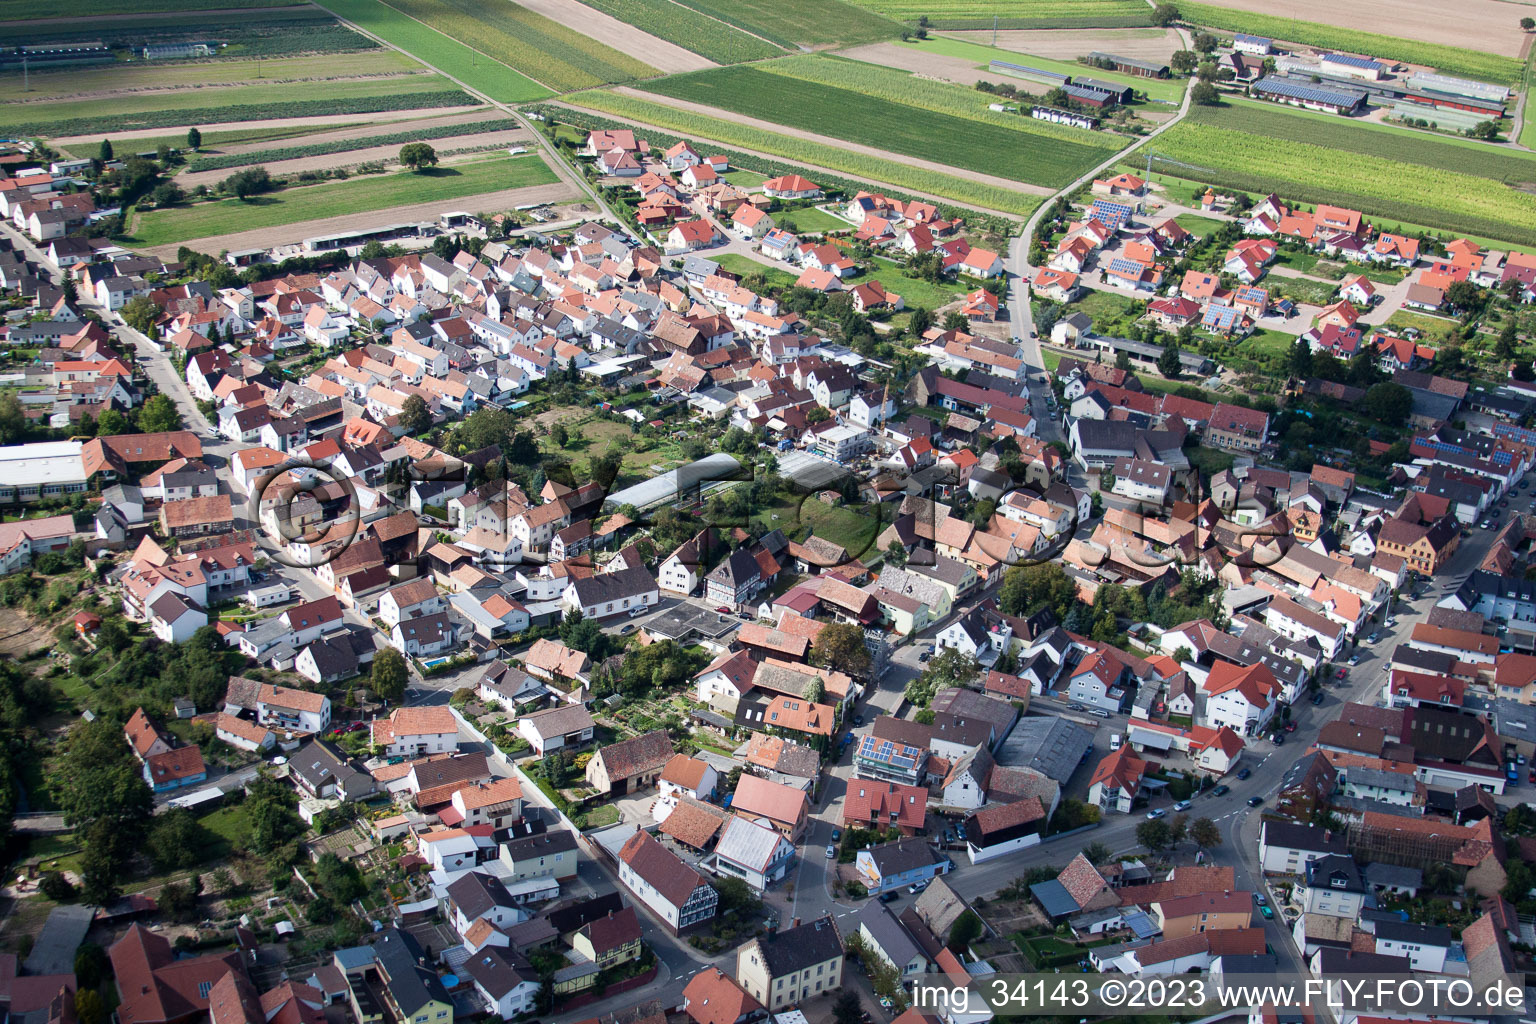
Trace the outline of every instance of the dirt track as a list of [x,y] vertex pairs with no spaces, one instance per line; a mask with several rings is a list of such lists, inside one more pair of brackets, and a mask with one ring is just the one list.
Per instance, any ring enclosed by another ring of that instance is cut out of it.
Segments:
[[[1352,29],[1441,44],[1512,57],[1521,57],[1528,38],[1518,27],[1519,19],[1533,13],[1528,5],[1497,0],[1456,0],[1455,4],[1440,0],[1350,0],[1346,4],[1333,0],[1289,0],[1283,5],[1285,16]],[[1270,15],[1280,14],[1273,0],[1222,0],[1222,7]]]
[[1053,195],[1056,189],[1014,181],[937,162],[890,152],[738,114],[718,108],[626,87],[618,87],[616,91],[641,99],[659,103],[706,116],[892,161],[1013,191],[1037,195]]
[[979,81],[1000,82],[1005,81],[1024,92],[1043,94],[1050,88],[1040,83],[981,69],[971,60],[917,49],[895,43],[882,42],[863,45],[841,51],[839,55],[866,62],[910,72],[970,87]]
[[[1175,31],[1171,29],[1137,29],[1021,30],[1008,30],[996,32],[996,45],[1001,48],[1053,59],[1071,61],[1093,50],[1097,50],[1145,60],[1168,60],[1174,52],[1184,48]],[[991,45],[993,33],[989,31],[959,31],[943,33],[975,43]]]
[[[481,117],[494,116],[484,105],[465,105],[419,111],[383,111],[370,113],[270,119],[195,125],[205,134],[222,131],[313,126],[317,128],[340,123],[377,125],[383,123],[407,120],[420,120],[426,115],[441,117],[478,111]],[[178,134],[178,126],[110,132],[113,141],[158,137]],[[51,143],[63,147],[98,142],[104,135],[100,132],[53,139]],[[262,146],[280,143],[257,143]]]
[[712,61],[574,0],[516,0],[520,5],[615,49],[632,56],[668,74],[699,70],[717,66]]
[[[274,161],[263,164],[272,175],[287,175],[352,166],[369,162],[380,162],[395,167],[401,147],[399,143],[287,160]],[[429,143],[440,156],[492,146],[533,146],[533,140],[527,131],[520,129],[432,139]],[[213,185],[234,173],[239,167],[180,174],[175,181],[186,190],[201,185]]]
[[165,258],[173,257],[180,246],[185,245],[204,252],[272,247],[300,242],[303,238],[400,223],[435,221],[439,214],[448,210],[479,212],[507,211],[517,206],[532,203],[555,203],[580,196],[566,183],[557,183],[506,190],[455,199],[396,206],[368,213],[327,218],[199,239],[146,249],[150,253]]

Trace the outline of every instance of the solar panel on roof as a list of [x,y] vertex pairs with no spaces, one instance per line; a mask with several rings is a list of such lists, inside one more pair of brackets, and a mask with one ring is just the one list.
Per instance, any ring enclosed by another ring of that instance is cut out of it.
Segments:
[[1350,55],[1334,53],[1324,55],[1322,59],[1327,62],[1342,64],[1347,66],[1365,69],[1380,69],[1385,66],[1371,59],[1358,57]]
[[1136,275],[1138,276],[1144,272],[1144,265],[1136,261],[1121,257],[1113,259],[1110,264],[1110,270],[1115,273]]
[[1337,90],[1328,89],[1287,79],[1266,79],[1255,84],[1254,89],[1261,93],[1305,101],[1346,106],[1354,106],[1359,100],[1358,95]]

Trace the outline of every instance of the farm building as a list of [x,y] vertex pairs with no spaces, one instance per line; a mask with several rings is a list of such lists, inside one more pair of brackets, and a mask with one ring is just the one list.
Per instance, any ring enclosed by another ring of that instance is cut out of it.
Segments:
[[1070,81],[1070,77],[1064,74],[1006,61],[992,60],[989,65],[990,69],[1052,86],[1064,85]]
[[1098,51],[1092,51],[1087,56],[1088,61],[1098,66],[1107,67],[1121,73],[1150,78],[1166,78],[1170,76],[1170,67],[1166,63],[1147,61],[1134,58],[1119,56]]
[[1269,38],[1238,33],[1234,37],[1233,49],[1237,52],[1261,56],[1265,56],[1273,53],[1273,40]]
[[1064,94],[1074,101],[1099,110],[1113,105],[1116,101],[1109,95],[1100,91],[1069,84],[1061,87]]
[[180,42],[147,45],[143,47],[142,55],[145,60],[203,57],[214,55],[218,44],[207,42]]
[[1131,87],[1083,76],[1075,76],[1071,82],[1071,87],[1090,90],[1106,94],[1115,102],[1123,104],[1128,103],[1132,100],[1134,91]]
[[1406,101],[1398,101],[1389,111],[1390,116],[1397,119],[1414,121],[1423,120],[1431,122],[1437,128],[1466,132],[1488,119],[1481,114],[1446,108],[1432,108]]
[[1322,55],[1320,63],[1325,73],[1378,82],[1388,70],[1387,65],[1372,59],[1345,54],[1330,53]]
[[1459,94],[1442,90],[1433,90],[1410,84],[1399,92],[1403,101],[1440,110],[1455,110],[1479,115],[1483,119],[1498,119],[1504,115],[1504,106],[1501,101]]
[[1251,86],[1251,93],[1260,98],[1304,108],[1341,114],[1350,114],[1358,112],[1364,108],[1364,96],[1357,93],[1286,79],[1265,78]]
[[1420,72],[1411,75],[1406,79],[1408,87],[1425,91],[1465,96],[1504,104],[1509,98],[1511,90],[1507,87],[1439,74]]
[[1088,129],[1098,129],[1099,119],[1087,114],[1077,113],[1044,106],[1037,105],[1031,108],[1031,118]]

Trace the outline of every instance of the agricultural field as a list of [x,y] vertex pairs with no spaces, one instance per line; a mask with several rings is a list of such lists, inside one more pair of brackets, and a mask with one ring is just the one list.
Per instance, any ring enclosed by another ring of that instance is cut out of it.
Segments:
[[[203,153],[216,153],[220,147],[277,141],[314,134],[321,134],[354,127],[347,123],[327,123],[202,132]],[[106,133],[63,140],[53,139],[50,144],[74,157],[88,158],[97,154],[102,138],[112,138],[120,143],[122,138]],[[156,150],[162,144],[175,148],[183,148],[186,144],[185,132],[158,136],[133,137],[131,145],[136,151]]]
[[132,227],[132,236],[127,242],[138,247],[150,247],[323,218],[371,211],[418,202],[451,200],[495,191],[555,182],[557,177],[537,154],[520,157],[483,159],[418,173],[408,172],[359,178],[280,191],[248,201],[230,199],[156,211],[140,215]]
[[542,98],[551,94],[551,90],[528,77],[441,33],[423,30],[421,25],[379,0],[319,0],[328,10],[434,67],[449,69],[458,81],[495,101],[503,103],[519,103]]
[[379,50],[373,52],[303,56],[259,61],[235,59],[200,62],[139,62],[29,74],[25,91],[21,76],[0,75],[0,103],[33,103],[54,99],[151,90],[203,90],[209,88],[299,82],[329,82],[334,80],[422,72],[421,64],[394,50]]
[[262,7],[233,11],[226,9],[229,5],[215,4],[212,10],[149,14],[119,14],[94,18],[60,18],[26,21],[0,21],[0,42],[6,45],[91,42],[103,40],[105,25],[112,29],[104,40],[123,57],[135,57],[134,49],[150,43],[185,42],[189,37],[218,39],[221,57],[281,57],[306,53],[343,52],[377,48],[377,42],[337,22],[329,12],[311,5]]
[[1051,187],[1061,187],[1106,157],[1102,148],[1057,139],[801,79],[791,79],[752,67],[733,67],[676,76],[642,85],[648,91],[864,145],[924,159],[934,159],[979,173]]
[[776,56],[784,51],[776,45],[668,0],[582,0],[590,7],[684,48],[718,64],[730,64]]
[[803,172],[814,177],[817,166],[865,180],[994,211],[1027,217],[1041,202],[1039,196],[1014,191],[828,145],[686,111],[660,103],[606,91],[580,93],[566,99],[573,104],[624,119],[639,122],[695,140],[712,140],[769,155],[814,165]]
[[757,65],[755,70],[852,91],[896,103],[965,118],[1025,133],[1051,137],[1070,143],[1102,148],[1108,153],[1122,147],[1122,141],[1112,136],[1049,123],[1018,115],[991,111],[988,106],[997,99],[986,93],[915,76],[899,70],[838,57],[803,55],[787,57]]
[[0,109],[0,130],[22,135],[63,136],[118,129],[157,128],[286,117],[313,116],[473,105],[472,99],[439,75],[421,72],[373,78],[341,78],[324,81],[231,85],[126,95],[106,101],[101,97],[5,103]]
[[[174,13],[196,10],[218,9],[223,10],[275,7],[303,4],[306,0],[77,0],[64,9],[70,17],[84,18],[105,15],[130,15],[165,12]],[[0,0],[0,20],[29,20],[61,17],[61,10],[37,3],[33,0]]]
[[239,153],[195,156],[188,163],[187,170],[193,173],[345,152],[383,146],[396,146],[411,142],[482,134],[520,129],[523,125],[514,118],[501,117],[466,124],[455,123],[429,127],[415,127],[408,130],[354,138],[245,151]]
[[684,6],[791,50],[803,47],[846,46],[894,37],[900,33],[901,25],[842,0],[677,0]]
[[390,6],[437,31],[465,43],[555,91],[562,92],[656,76],[660,72],[641,61],[581,34],[577,31],[511,2],[483,3],[472,0],[391,0]]
[[1157,153],[1181,164],[1178,175],[1256,193],[1276,191],[1293,200],[1310,203],[1323,202],[1362,210],[1375,220],[1390,218],[1454,233],[1468,232],[1521,244],[1536,244],[1536,195],[1514,189],[1491,179],[1432,166],[1406,165],[1397,158],[1352,152],[1199,122],[1184,122],[1174,126],[1158,138]]
[[[1434,68],[1443,73],[1514,86],[1520,83],[1523,71],[1522,62],[1511,57],[1436,43],[1383,35],[1258,12],[1243,11],[1209,4],[1181,2],[1178,6],[1182,17],[1188,23],[1224,30],[1256,34],[1313,47],[1371,55]],[[1516,5],[1507,16],[1507,33],[1519,37],[1518,21],[1523,11]],[[1398,5],[1393,3],[1390,16],[1383,16],[1376,24],[1396,24]],[[1442,17],[1438,23],[1442,30],[1455,20]],[[1352,5],[1330,5],[1330,10],[1348,10]]]
[[1068,61],[1053,60],[1035,55],[948,37],[936,36],[923,41],[911,41],[900,45],[916,50],[973,61],[979,68],[986,69],[992,60],[1002,60],[1069,75],[1083,75],[1128,86],[1147,94],[1149,99],[1178,104],[1187,84],[1184,80],[1139,78]]
[[1151,25],[1151,8],[1138,0],[937,0],[857,0],[861,6],[895,19],[912,22],[925,15],[937,29],[989,29],[995,26],[1004,29],[1068,29],[1098,27],[1136,27]]

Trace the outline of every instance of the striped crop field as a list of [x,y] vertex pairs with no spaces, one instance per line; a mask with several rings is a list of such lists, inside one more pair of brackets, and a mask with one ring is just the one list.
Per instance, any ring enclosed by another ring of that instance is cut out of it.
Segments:
[[667,40],[718,64],[731,64],[777,56],[784,52],[780,46],[668,0],[581,0],[587,5],[659,38]]
[[1433,67],[1442,73],[1513,86],[1520,84],[1524,68],[1522,62],[1517,59],[1455,47],[1365,32],[1274,15],[1235,10],[1209,4],[1184,2],[1177,4],[1182,19],[1190,24],[1258,35],[1319,48],[1345,51]]
[[1256,193],[1276,192],[1286,199],[1306,203],[1327,203],[1361,210],[1373,219],[1390,218],[1443,231],[1478,235],[1526,245],[1536,244],[1536,196],[1488,178],[1439,167],[1403,163],[1396,159],[1193,121],[1179,123],[1158,137],[1156,151],[1179,165],[1153,166],[1181,177]]
[[[669,105],[607,91],[589,91],[568,97],[568,102],[629,121],[638,121],[701,143],[710,140],[797,162],[811,164],[844,174],[995,211],[1026,216],[1039,206],[1040,196],[1015,191],[845,149],[679,109]],[[806,169],[805,174],[814,175],[815,169]]]
[[808,80],[791,78],[754,67],[731,67],[679,75],[641,84],[645,90],[802,130],[1008,179],[1060,188],[1105,158],[1104,148],[1023,131],[1024,118],[1018,129]]
[[1152,25],[1151,8],[1140,0],[857,0],[860,6],[895,19],[914,22],[925,15],[933,28],[950,30],[989,29],[995,26],[1002,29],[1048,29],[1141,27]]
[[390,6],[426,25],[479,51],[556,91],[562,92],[656,76],[658,71],[639,60],[521,6],[502,0],[390,0]]
[[847,46],[893,38],[901,32],[901,26],[892,20],[843,0],[676,0],[682,5],[789,49],[802,47]]

